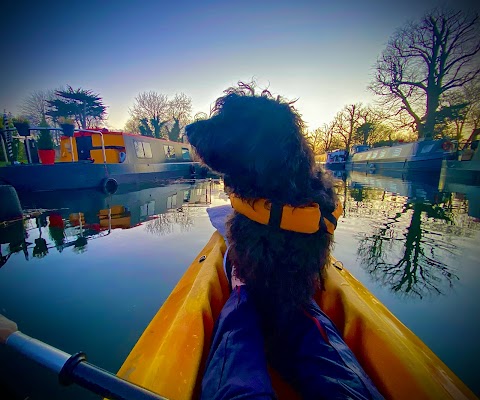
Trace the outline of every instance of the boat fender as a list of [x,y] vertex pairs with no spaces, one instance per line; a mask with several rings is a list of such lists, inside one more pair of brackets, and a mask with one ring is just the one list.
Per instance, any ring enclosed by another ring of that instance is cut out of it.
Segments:
[[102,182],[101,186],[104,193],[107,194],[113,194],[117,191],[118,187],[118,182],[113,178],[105,178]]
[[443,150],[449,152],[449,151],[453,150],[453,143],[449,141],[445,141],[442,145]]
[[190,173],[192,177],[194,177],[196,173],[196,170],[194,165],[190,165]]
[[119,153],[119,162],[122,163],[126,160],[126,153],[122,151],[120,152]]
[[13,186],[0,184],[0,198],[2,201],[2,206],[0,209],[0,221],[9,221],[23,218],[22,208],[16,191]]
[[375,164],[372,163],[368,165],[368,171],[371,173],[375,171],[376,169],[376,168]]

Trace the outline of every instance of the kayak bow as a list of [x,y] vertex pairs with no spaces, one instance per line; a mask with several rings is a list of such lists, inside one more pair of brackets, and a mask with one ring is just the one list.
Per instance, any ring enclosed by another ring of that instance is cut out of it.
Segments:
[[[189,399],[198,397],[215,321],[231,292],[223,268],[223,257],[227,247],[220,233],[215,232],[206,246],[193,262],[144,332],[118,372],[119,376],[172,399]],[[332,258],[331,265],[325,271],[325,290],[317,293],[315,298],[322,309],[334,322],[346,342],[385,398],[394,399],[476,399],[476,397],[458,377],[414,334],[404,325],[354,277]],[[279,398],[291,399],[294,394],[292,389],[271,370],[273,384]]]

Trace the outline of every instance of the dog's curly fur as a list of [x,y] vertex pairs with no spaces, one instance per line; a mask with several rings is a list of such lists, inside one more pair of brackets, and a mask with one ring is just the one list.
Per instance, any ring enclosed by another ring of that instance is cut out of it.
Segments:
[[[330,175],[315,167],[313,152],[302,134],[304,126],[300,116],[290,103],[279,97],[274,98],[267,90],[256,96],[253,86],[239,82],[239,87],[226,89],[224,96],[217,99],[211,117],[207,120],[201,120],[187,126],[186,133],[189,141],[203,161],[213,170],[223,174],[227,188],[241,198],[251,200],[262,198],[298,207],[314,203],[319,203],[322,212],[332,212],[336,205],[336,197]],[[234,211],[227,225],[227,236],[230,244],[229,257],[236,269],[236,276],[246,284],[256,303],[266,326],[278,328],[279,321],[287,322],[289,313],[307,302],[322,282],[322,271],[329,255],[333,236],[323,231],[312,234],[305,234],[288,231],[257,223]]]

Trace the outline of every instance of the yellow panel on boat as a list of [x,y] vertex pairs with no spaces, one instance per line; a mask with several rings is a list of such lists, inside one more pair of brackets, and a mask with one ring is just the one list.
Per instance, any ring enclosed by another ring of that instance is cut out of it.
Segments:
[[126,211],[125,207],[122,205],[113,205],[108,209],[103,209],[99,210],[99,217],[108,217],[109,213],[111,216],[115,215],[124,214]]
[[[115,146],[124,147],[125,145],[123,135],[119,134],[113,134],[105,133],[103,134],[104,144],[106,146]],[[95,147],[100,147],[102,146],[100,134],[92,134],[92,146]]]
[[117,216],[114,218],[101,218],[100,221],[100,226],[106,228],[110,227],[111,228],[122,228],[126,229],[131,227],[132,226],[131,221],[131,217],[129,216],[125,216],[121,217]]
[[[206,359],[208,355],[214,322],[229,295],[228,285],[223,269],[223,255],[226,248],[224,240],[216,231],[206,246],[196,258],[146,329],[119,371],[118,375],[170,399],[189,399],[198,397]],[[317,294],[316,300],[334,322],[346,341],[381,392],[387,399],[475,399],[476,397],[432,351],[385,307],[358,281],[346,270],[328,266],[325,279],[327,289]],[[272,382],[279,399],[291,399],[296,397],[291,388],[273,375]],[[200,262],[203,255],[207,258]]]
[[[119,163],[120,161],[119,154],[119,150],[115,149],[105,149],[105,154],[106,162],[109,163]],[[90,157],[95,160],[94,161],[95,164],[103,163],[103,156],[102,149],[92,149],[90,152]]]

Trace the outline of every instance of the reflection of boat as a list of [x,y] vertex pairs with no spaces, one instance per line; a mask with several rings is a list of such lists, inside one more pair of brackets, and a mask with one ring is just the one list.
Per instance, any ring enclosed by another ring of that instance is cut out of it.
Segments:
[[355,171],[348,171],[347,180],[349,187],[354,188],[369,187],[383,189],[389,192],[412,199],[422,199],[435,202],[438,195],[438,190],[437,183],[439,178],[439,174],[406,174],[399,171],[384,171],[380,174],[367,174]]
[[398,170],[439,171],[441,167],[443,159],[454,157],[453,149],[453,145],[445,139],[439,140],[426,140],[409,143],[398,144],[391,147],[369,148],[363,145],[357,145],[353,146],[346,164],[346,169],[362,171],[373,173],[374,172],[386,170]]
[[154,183],[182,178],[190,178],[199,165],[191,160],[191,150],[189,144],[176,142],[119,132],[83,130],[75,133],[73,137],[62,136],[60,150],[60,161],[52,165],[44,165],[36,163],[31,163],[24,165],[11,165],[0,168],[0,180],[13,186],[18,190],[25,191],[48,191],[68,189],[101,188],[108,192],[114,192],[119,185],[136,185],[140,183]]
[[[222,262],[226,247],[223,239],[217,231],[191,265],[144,332],[119,371],[118,375],[169,398],[197,398],[202,375],[209,349],[214,323],[229,295],[229,289]],[[340,270],[332,266],[326,270],[325,284],[326,290],[319,293],[316,298],[322,309],[330,316],[357,357],[385,397],[395,399],[415,398],[430,399],[443,399],[476,398],[473,394],[424,343],[399,321],[358,281],[344,269]],[[272,376],[273,384],[279,398],[298,398],[290,387],[279,381],[278,376]]]
[[480,132],[480,128],[474,130],[462,149],[459,152],[458,160],[445,160],[443,163],[441,172],[442,176],[442,180],[444,180],[471,185],[480,185],[480,153],[479,146],[480,140],[476,139]]
[[348,156],[348,152],[345,150],[335,150],[330,152],[329,153],[328,151],[325,165],[328,169],[333,170],[344,170],[345,168],[345,164]]
[[[147,232],[162,234],[171,232],[174,225],[178,225],[182,228],[190,226],[193,222],[194,213],[185,211],[184,206],[194,206],[198,204],[208,204],[211,193],[211,181],[198,181],[194,184],[180,183],[167,186],[152,187],[137,191],[120,190],[111,196],[96,190],[64,191],[60,197],[58,192],[20,192],[20,199],[24,209],[37,210],[35,220],[29,218],[27,213],[25,221],[21,220],[0,227],[0,244],[8,244],[9,252],[3,256],[0,248],[0,266],[6,263],[11,254],[22,251],[28,260],[28,251],[30,243],[26,242],[30,231],[39,230],[39,238],[35,240],[34,257],[46,256],[49,248],[55,247],[59,252],[71,246],[80,251],[84,251],[88,241],[107,235],[114,229],[129,229],[147,221]],[[42,229],[47,230],[51,240],[49,244],[42,236]],[[27,229],[27,222],[35,222],[36,227]],[[173,215],[176,211],[180,215]]]
[[455,180],[448,179],[450,180],[440,180],[439,189],[440,191],[448,193],[454,193],[458,196],[465,196],[468,201],[468,215],[474,218],[480,219],[480,186],[476,186],[460,183]]
[[[125,217],[128,213],[129,226],[133,227],[155,215],[164,213],[171,209],[176,209],[187,203],[192,203],[202,196],[203,203],[205,203],[205,191],[210,182],[203,182],[199,181],[196,185],[185,183],[179,183],[166,186],[152,187],[134,191],[120,190],[114,194],[108,195],[96,190],[88,190],[63,192],[61,197],[56,192],[30,193],[20,193],[20,200],[23,207],[27,209],[39,209],[58,210],[66,218],[73,212],[83,212],[86,224],[100,224],[109,215],[115,219],[119,220],[118,224],[125,224]],[[199,192],[194,188],[202,188]]]

